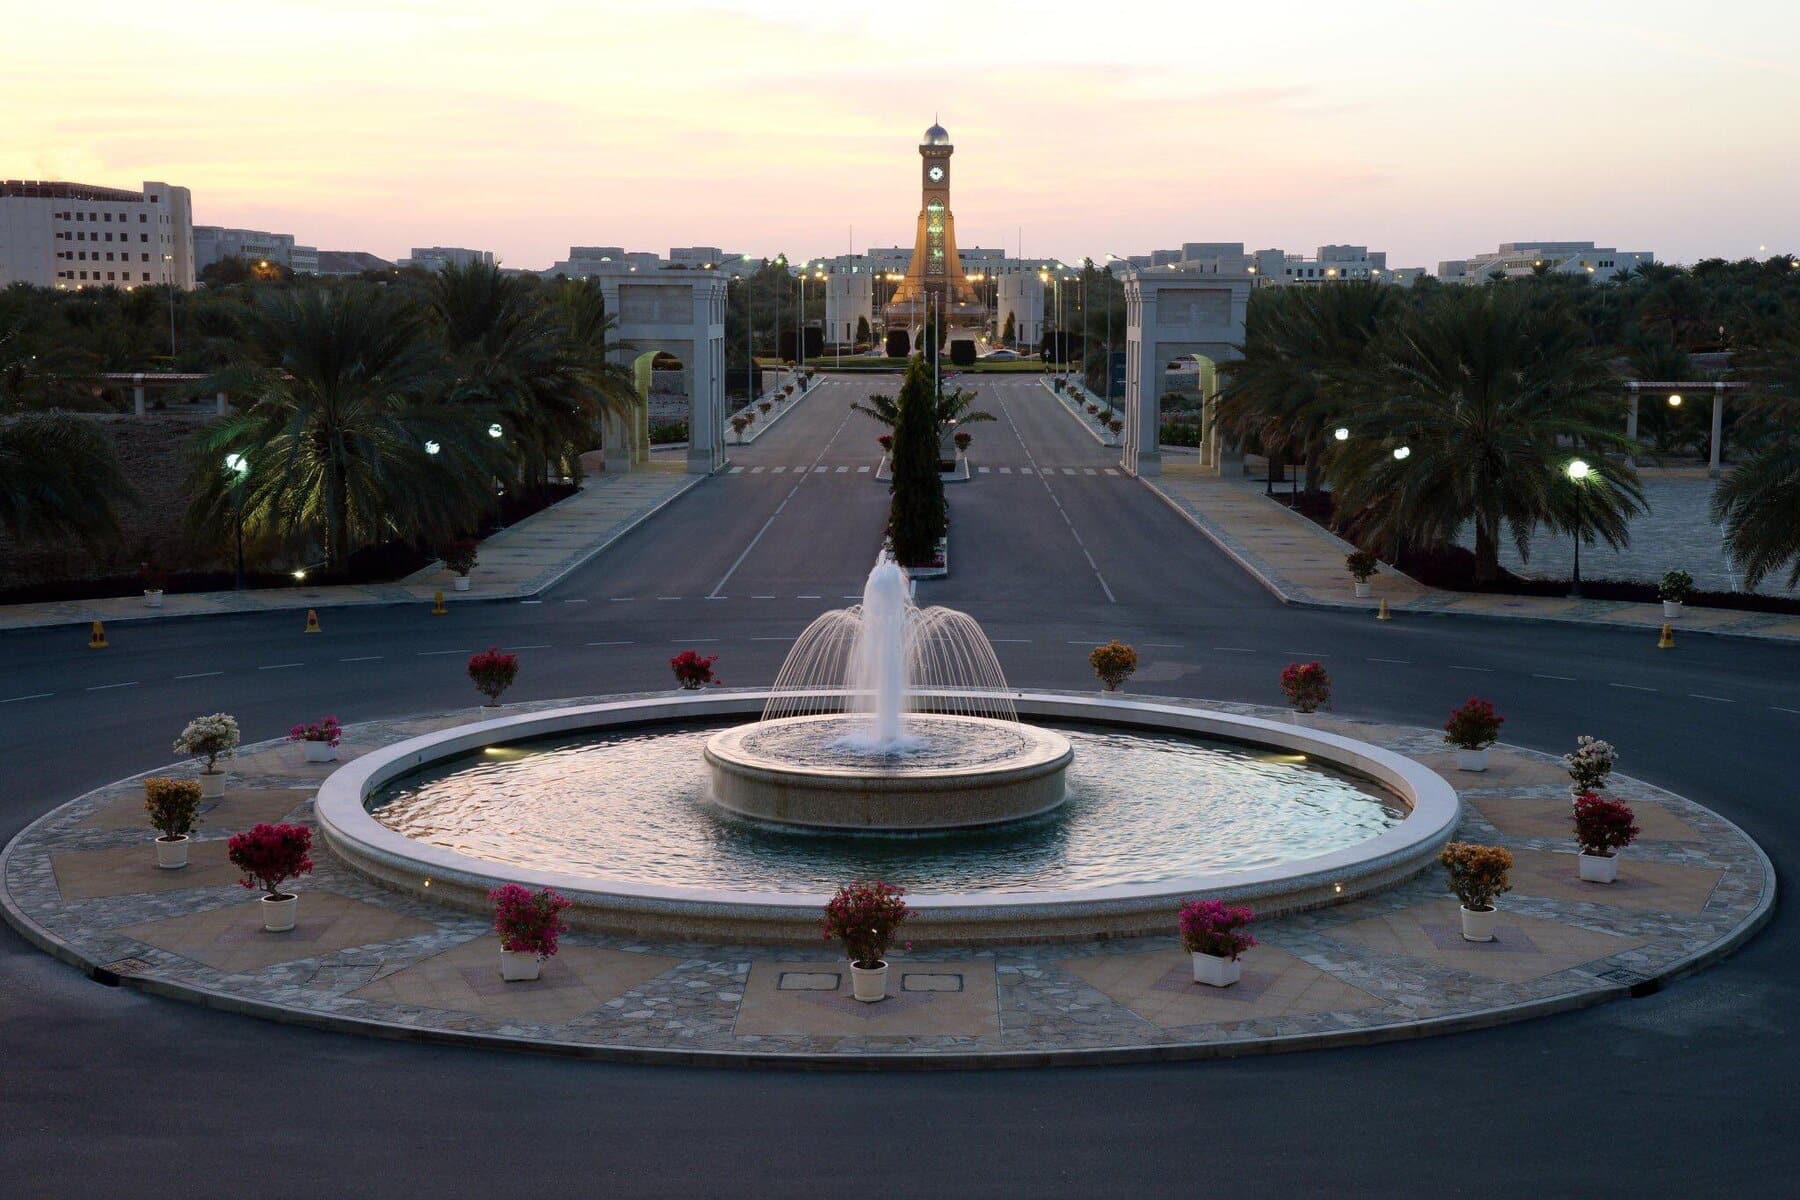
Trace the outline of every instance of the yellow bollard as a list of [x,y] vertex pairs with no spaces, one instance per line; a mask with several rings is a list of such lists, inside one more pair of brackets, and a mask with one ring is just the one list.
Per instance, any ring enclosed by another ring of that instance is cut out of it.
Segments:
[[303,632],[307,634],[317,634],[322,632],[315,609],[307,609],[306,625]]
[[1661,636],[1656,646],[1660,649],[1668,649],[1675,648],[1675,642],[1672,624],[1664,623],[1661,628]]
[[1387,601],[1385,598],[1380,601],[1376,619],[1379,621],[1387,621],[1391,620]]
[[88,648],[93,649],[104,649],[109,647],[102,621],[94,620],[91,624],[91,633]]
[[441,590],[434,593],[434,606],[432,610],[432,615],[437,616],[447,615],[447,608],[444,601],[444,595]]

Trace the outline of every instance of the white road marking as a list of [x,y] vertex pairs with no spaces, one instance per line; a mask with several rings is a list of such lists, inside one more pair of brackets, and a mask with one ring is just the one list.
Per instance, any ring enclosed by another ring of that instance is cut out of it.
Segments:
[[261,671],[298,668],[305,664],[298,662],[291,662],[289,663],[272,664],[259,666],[257,669]]
[[1121,473],[1117,469],[1111,468],[1103,468],[1103,473],[1108,476],[1117,476]]
[[688,638],[686,639],[671,639],[671,644],[685,644],[716,643],[721,639],[715,638]]
[[1290,650],[1285,650],[1281,653],[1307,659],[1321,659],[1332,655],[1316,652],[1310,652]]
[[1008,475],[1012,474],[1013,472],[1012,468],[1003,466],[1004,467],[999,468],[1001,474]]
[[815,466],[813,469],[814,473],[824,474],[828,472],[830,468],[825,466]]
[[178,675],[173,678],[179,681],[199,678],[210,677],[222,675],[224,671],[211,671]]
[[1389,658],[1369,657],[1364,661],[1398,665],[1411,665],[1410,660],[1404,660]]
[[1216,651],[1239,653],[1257,653],[1253,648],[1245,648],[1222,646],[1215,646],[1211,648]]
[[727,473],[731,474],[743,474],[744,468],[740,466],[732,466]]
[[1647,692],[1654,692],[1658,689],[1636,685],[1612,682],[1608,682],[1608,686],[1614,688]]
[[1789,708],[1771,705],[1769,707],[1773,710],[1796,715],[1800,715],[1800,709]]
[[138,681],[131,681],[127,682],[94,686],[85,688],[86,691],[95,691],[129,687],[138,685]]
[[54,695],[54,693],[39,693],[13,697],[4,700],[0,700],[0,704],[6,704],[43,698],[48,698]]
[[[991,638],[990,642],[994,644],[1030,644],[1032,639],[1014,638]],[[1085,643],[1070,643],[1073,644],[1087,644]]]
[[610,641],[591,641],[584,643],[588,646],[612,646],[631,645],[636,643],[629,640],[614,640]]
[[774,595],[754,595],[750,598],[754,600],[772,600],[776,598]]
[[817,595],[798,595],[794,598],[805,600],[816,600],[821,599],[821,596]]
[[460,649],[453,649],[447,650],[416,652],[416,656],[436,656],[466,654],[473,652]]
[[551,648],[550,644],[535,644],[533,645],[520,645],[505,647],[510,651],[519,651]]
[[1169,648],[1176,649],[1181,648],[1180,644],[1154,643],[1142,643],[1147,648]]
[[986,466],[977,468],[977,473],[984,474],[991,472],[991,468]]
[[543,603],[542,600],[534,599],[527,599],[519,601],[520,605],[539,605]]
[[636,599],[632,597],[611,597],[609,602],[631,602]]
[[585,604],[590,601],[586,598],[574,598],[564,600],[563,603],[568,604]]
[[848,473],[848,466],[838,466],[835,471],[835,473],[839,474]]
[[1689,693],[1690,698],[1723,703],[1735,703],[1735,701],[1727,698],[1719,697],[1705,694]]
[[1494,669],[1473,666],[1457,665],[1452,664],[1447,667],[1451,670],[1458,671],[1484,673],[1492,673]]
[[655,598],[660,601],[679,601],[683,598],[679,596],[659,596]]
[[1542,679],[1565,682],[1577,682],[1576,678],[1552,674],[1532,673],[1532,677]]
[[796,640],[796,636],[754,636],[749,640],[756,641],[792,641]]
[[728,600],[730,597],[719,595],[710,595],[702,598],[703,600],[708,601]]
[[771,474],[781,474],[786,472],[787,468],[784,464],[779,466],[776,466],[771,469]]
[[857,473],[869,473],[870,467],[866,465],[857,466]]
[[372,655],[370,656],[361,656],[342,658],[337,661],[344,663],[382,660],[384,656],[378,655]]

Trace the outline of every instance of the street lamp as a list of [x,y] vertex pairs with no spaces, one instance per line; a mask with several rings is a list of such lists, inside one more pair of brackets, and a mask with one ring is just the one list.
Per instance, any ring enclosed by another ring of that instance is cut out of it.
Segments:
[[234,452],[224,456],[223,465],[230,478],[229,485],[233,490],[235,516],[236,560],[234,589],[241,591],[245,585],[245,573],[243,539],[243,501],[242,486],[247,475],[249,466],[246,456]]
[[1679,408],[1682,404],[1683,398],[1679,393],[1671,394],[1668,398],[1668,405],[1672,408]]
[[1347,441],[1350,436],[1349,428],[1340,426],[1335,429],[1333,433],[1334,439],[1341,443]]
[[1580,553],[1583,520],[1582,505],[1585,480],[1589,477],[1591,469],[1588,463],[1578,458],[1570,461],[1566,469],[1567,476],[1575,485],[1576,504],[1575,509],[1574,552],[1571,596],[1578,599],[1581,595]]
[[486,430],[491,439],[499,439],[503,436],[504,430],[500,423],[496,422],[490,424]]
[[428,455],[435,456],[440,453],[441,447],[437,441],[433,440],[427,440],[424,444],[423,448]]
[[1410,447],[1403,445],[1395,448],[1392,453],[1393,458],[1397,461],[1403,461],[1410,457]]

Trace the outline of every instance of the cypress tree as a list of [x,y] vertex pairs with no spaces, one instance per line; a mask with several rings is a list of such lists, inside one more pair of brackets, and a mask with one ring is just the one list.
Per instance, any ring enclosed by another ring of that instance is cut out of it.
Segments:
[[896,560],[903,566],[929,565],[935,555],[937,543],[947,530],[948,516],[942,481],[938,469],[937,427],[929,366],[922,356],[910,364],[898,397],[891,455],[892,478],[888,534]]

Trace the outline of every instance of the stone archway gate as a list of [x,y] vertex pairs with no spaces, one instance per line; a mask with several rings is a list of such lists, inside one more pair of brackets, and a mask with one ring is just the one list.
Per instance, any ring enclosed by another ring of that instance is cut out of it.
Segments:
[[639,380],[640,406],[626,419],[609,413],[601,426],[608,472],[626,471],[649,462],[648,404],[649,356],[663,351],[682,361],[689,414],[688,473],[710,474],[725,466],[724,330],[726,280],[709,272],[662,272],[603,276],[600,283],[607,312],[617,317],[611,352],[615,361],[631,369]]
[[[1160,446],[1161,403],[1167,366],[1173,359],[1193,355],[1212,365],[1238,358],[1244,335],[1249,295],[1254,279],[1247,273],[1224,273],[1198,267],[1125,272],[1124,285],[1127,307],[1125,430],[1121,465],[1129,474],[1149,476],[1162,473]],[[1203,373],[1202,389],[1206,402],[1203,412],[1204,442],[1214,442],[1210,465],[1217,467],[1216,431],[1210,418],[1214,399]]]

